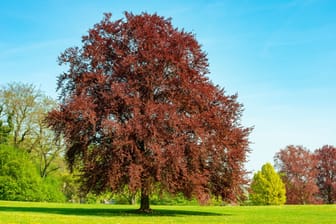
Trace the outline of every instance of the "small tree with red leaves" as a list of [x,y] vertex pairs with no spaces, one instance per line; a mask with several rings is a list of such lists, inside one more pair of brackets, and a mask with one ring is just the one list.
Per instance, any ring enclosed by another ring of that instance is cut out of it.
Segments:
[[234,200],[241,192],[241,185],[245,184],[245,175],[244,164],[248,150],[248,140],[249,128],[243,128],[239,123],[243,106],[238,103],[236,95],[225,95],[223,89],[213,85],[207,77],[208,71],[208,64],[206,56],[192,34],[177,29],[172,26],[170,19],[144,13],[140,15],[125,13],[126,20],[110,21],[110,13],[99,23],[94,26],[82,40],[83,44],[81,48],[76,47],[67,49],[60,57],[60,62],[69,65],[69,70],[59,76],[58,85],[61,103],[58,109],[51,112],[48,118],[50,126],[59,134],[64,135],[68,146],[66,156],[71,167],[79,160],[84,188],[98,193],[108,190],[118,192],[127,186],[131,192],[141,191],[141,211],[149,211],[149,196],[155,186],[174,194],[181,192],[188,198],[196,197],[201,201],[207,200],[210,194],[221,196],[223,200]]
[[318,169],[317,178],[317,184],[319,188],[320,192],[320,197],[323,199],[324,203],[331,204],[332,204],[336,202],[336,148],[333,146],[326,145],[321,148],[316,150],[315,154],[317,161],[317,171]]
[[318,188],[315,181],[317,172],[316,168],[317,162],[315,156],[306,149],[301,146],[296,146],[290,145],[276,154],[275,159],[276,166],[278,169],[286,186],[286,192],[287,204],[306,204],[317,203],[316,195],[318,194]]

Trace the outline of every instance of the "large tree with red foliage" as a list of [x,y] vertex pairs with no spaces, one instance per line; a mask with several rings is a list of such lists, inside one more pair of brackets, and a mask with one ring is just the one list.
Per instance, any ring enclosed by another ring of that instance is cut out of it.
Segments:
[[317,203],[316,195],[318,194],[318,188],[315,181],[317,172],[316,167],[317,163],[316,158],[313,154],[303,147],[290,145],[276,154],[275,159],[276,166],[278,169],[286,186],[286,192],[287,204],[302,204]]
[[159,188],[174,194],[181,191],[187,197],[196,197],[201,201],[208,199],[210,194],[220,196],[225,200],[233,200],[241,191],[241,186],[245,181],[244,163],[248,152],[248,140],[249,128],[244,128],[239,124],[243,106],[238,103],[236,95],[225,95],[224,90],[212,84],[207,77],[208,71],[208,64],[206,56],[192,34],[177,29],[172,26],[170,19],[144,13],[137,15],[125,12],[125,20],[110,21],[110,13],[99,23],[94,26],[82,40],[83,44],[81,48],[76,47],[67,49],[60,57],[60,62],[69,66],[67,71],[59,76],[58,87],[61,92],[59,108],[51,112],[48,117],[50,126],[59,134],[64,135],[67,145],[66,158],[72,166],[78,161],[81,165],[83,185],[88,190],[99,192],[107,190],[117,192],[127,186],[132,192],[141,191],[141,210],[149,210],[149,196],[153,188]]
[[317,178],[317,184],[319,188],[320,192],[320,197],[323,199],[324,203],[332,204],[336,202],[336,149],[334,146],[326,145],[321,148],[316,150],[315,154],[317,161],[317,171],[318,169]]

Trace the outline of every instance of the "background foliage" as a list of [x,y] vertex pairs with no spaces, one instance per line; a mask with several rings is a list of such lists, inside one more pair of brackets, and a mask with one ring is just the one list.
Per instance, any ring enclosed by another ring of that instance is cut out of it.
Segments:
[[45,179],[41,178],[35,164],[29,159],[29,155],[25,152],[12,146],[0,145],[0,199],[3,200],[26,201],[47,201],[64,202],[65,198],[61,191],[61,184],[55,177],[49,177]]

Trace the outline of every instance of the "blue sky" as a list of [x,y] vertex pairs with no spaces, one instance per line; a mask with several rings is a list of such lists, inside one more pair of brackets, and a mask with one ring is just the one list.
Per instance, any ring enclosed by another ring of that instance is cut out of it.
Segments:
[[121,18],[124,11],[156,13],[166,17],[172,17],[173,25],[194,33],[208,55],[211,73],[209,77],[215,83],[225,88],[229,94],[238,93],[240,102],[244,104],[245,110],[242,119],[243,125],[256,127],[250,136],[252,152],[249,157],[250,161],[246,167],[251,171],[256,171],[266,162],[272,162],[275,153],[289,144],[302,145],[312,150],[327,144],[336,145],[336,100],[336,1],[330,0],[230,0],[187,0],[183,1],[173,0],[168,1],[108,0],[44,0],[26,1],[13,0],[1,2],[0,10],[0,85],[15,81],[33,83],[49,95],[56,97],[56,77],[65,69],[58,66],[57,56],[68,47],[80,45],[82,36],[96,23],[102,19],[104,12],[112,12],[114,20]]

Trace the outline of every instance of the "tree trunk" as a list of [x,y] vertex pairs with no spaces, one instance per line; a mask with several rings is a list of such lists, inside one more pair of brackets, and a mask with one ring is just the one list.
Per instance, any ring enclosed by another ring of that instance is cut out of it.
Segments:
[[136,197],[134,193],[132,193],[131,199],[130,203],[131,201],[131,205],[134,205],[136,202]]
[[141,200],[140,205],[141,203],[139,211],[142,212],[146,213],[150,213],[151,212],[149,200],[149,195],[143,191],[141,193]]

